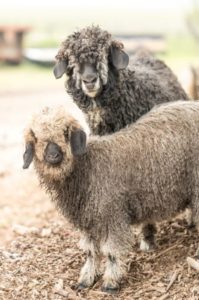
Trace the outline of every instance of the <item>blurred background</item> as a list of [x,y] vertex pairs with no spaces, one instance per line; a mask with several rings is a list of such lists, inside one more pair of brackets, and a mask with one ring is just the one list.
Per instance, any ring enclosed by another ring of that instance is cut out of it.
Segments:
[[[181,70],[197,66],[198,61],[199,41],[199,0],[169,0],[165,1],[161,0],[140,0],[108,1],[104,0],[98,1],[85,0],[84,3],[80,0],[66,1],[68,0],[46,1],[33,0],[29,2],[21,0],[16,1],[8,0],[1,4],[0,19],[0,50],[1,72],[0,76],[1,83],[0,92],[13,91],[32,88],[43,88],[46,83],[47,87],[49,78],[53,79],[50,71],[57,49],[61,42],[69,34],[78,29],[92,24],[99,25],[124,42],[126,50],[131,54],[136,48],[143,45],[147,47],[157,55],[163,59],[179,74]],[[9,84],[11,75],[18,77],[18,80],[12,80],[12,85]],[[51,85],[57,86],[57,82],[52,80]],[[27,77],[23,74],[31,74],[32,78]],[[10,62],[10,66],[3,62]]]
[[103,0],[97,1],[85,0],[29,1],[22,0],[14,1],[8,0],[1,3],[0,18],[0,156],[0,245],[3,245],[12,239],[14,231],[21,226],[22,232],[25,227],[42,225],[46,222],[53,222],[58,216],[45,195],[40,189],[36,177],[32,175],[33,170],[22,171],[23,142],[22,133],[25,126],[33,111],[47,105],[67,104],[71,103],[64,89],[64,78],[55,81],[52,71],[54,57],[61,42],[75,30],[92,24],[99,25],[110,32],[118,39],[122,40],[127,51],[131,56],[138,47],[146,47],[169,65],[176,74],[186,91],[194,98],[198,98],[199,66],[199,0],[139,0],[107,1]]

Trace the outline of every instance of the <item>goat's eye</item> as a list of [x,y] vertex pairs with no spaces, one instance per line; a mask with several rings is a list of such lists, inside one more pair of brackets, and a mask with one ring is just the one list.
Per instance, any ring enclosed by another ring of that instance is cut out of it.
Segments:
[[68,141],[69,137],[69,131],[68,127],[65,131],[64,129],[64,136],[66,141]]
[[73,72],[73,68],[72,67],[68,67],[66,71],[66,74],[69,76],[71,76]]

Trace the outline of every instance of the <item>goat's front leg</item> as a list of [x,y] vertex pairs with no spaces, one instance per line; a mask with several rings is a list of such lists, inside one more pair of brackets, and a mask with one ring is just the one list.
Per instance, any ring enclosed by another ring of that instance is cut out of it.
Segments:
[[87,256],[86,261],[81,270],[80,275],[78,282],[78,289],[81,289],[92,286],[99,275],[100,273],[99,269],[100,263],[100,257],[98,249],[94,241],[90,237],[84,236],[80,241],[80,248],[85,252]]
[[103,277],[103,285],[102,290],[109,293],[113,293],[117,292],[120,286],[120,282],[126,270],[124,261],[122,259],[126,258],[120,254],[122,253],[116,250],[118,250],[117,243],[114,247],[114,243],[110,248],[109,242],[105,243],[102,248],[102,253],[105,255],[106,259],[105,271]]

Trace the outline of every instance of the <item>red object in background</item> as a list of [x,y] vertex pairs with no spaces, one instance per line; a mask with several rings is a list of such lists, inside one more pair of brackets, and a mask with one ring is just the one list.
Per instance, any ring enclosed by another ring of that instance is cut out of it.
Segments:
[[4,25],[6,26],[0,26],[0,61],[2,61],[12,63],[20,63],[23,57],[23,40],[24,34],[28,32],[30,28],[23,26],[8,26]]

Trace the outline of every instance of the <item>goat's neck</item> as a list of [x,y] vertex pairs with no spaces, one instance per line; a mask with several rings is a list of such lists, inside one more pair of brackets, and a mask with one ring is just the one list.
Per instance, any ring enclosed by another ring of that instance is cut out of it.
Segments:
[[77,158],[74,164],[74,168],[70,175],[65,177],[62,181],[52,181],[48,190],[51,194],[53,199],[58,207],[65,216],[76,226],[82,229],[85,226],[83,218],[85,208],[87,204],[88,193],[89,187],[89,169],[90,171],[89,161],[85,154],[81,157]]

